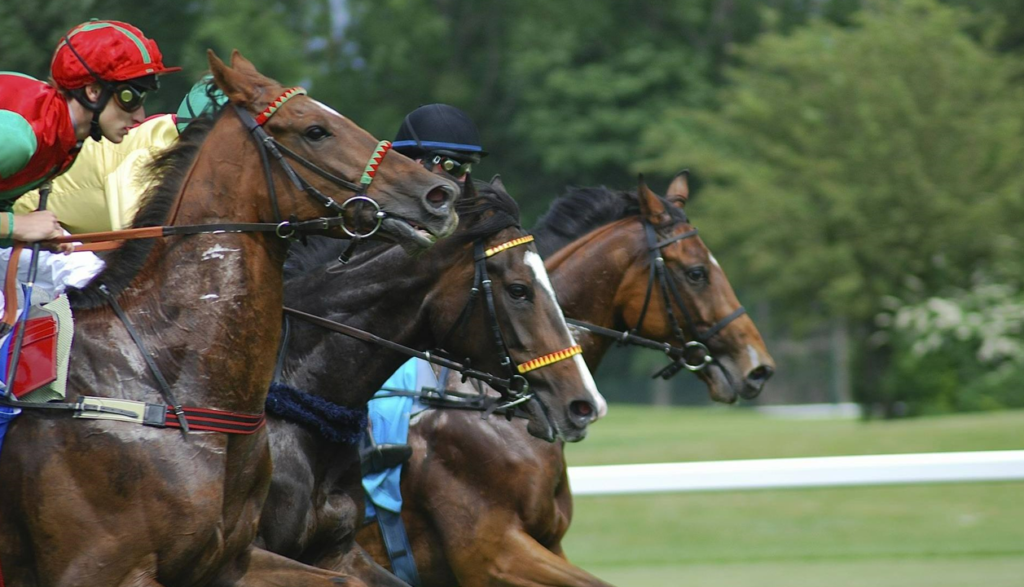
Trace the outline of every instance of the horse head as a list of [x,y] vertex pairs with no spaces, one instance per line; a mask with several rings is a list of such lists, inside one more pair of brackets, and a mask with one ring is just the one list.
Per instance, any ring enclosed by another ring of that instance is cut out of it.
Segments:
[[324,232],[331,236],[345,236],[344,232],[368,236],[377,232],[409,249],[423,249],[452,232],[458,223],[453,203],[458,191],[457,183],[430,172],[399,153],[390,151],[390,143],[379,141],[351,121],[327,106],[307,96],[302,88],[287,88],[260,73],[237,51],[233,52],[230,68],[209,50],[209,64],[216,84],[229,99],[234,111],[221,116],[239,121],[258,141],[245,140],[232,146],[243,149],[261,149],[262,174],[256,169],[239,170],[239,182],[247,172],[270,185],[267,189],[271,196],[256,204],[259,221],[303,220],[343,216],[344,223],[326,226]]
[[[588,425],[606,412],[607,408],[567,326],[542,260],[530,236],[520,227],[517,208],[498,177],[487,183],[480,183],[479,194],[469,181],[466,192],[457,204],[463,224],[453,237],[439,244],[437,254],[447,261],[437,294],[430,296],[436,303],[431,319],[437,332],[447,332],[439,342],[455,357],[474,356],[473,367],[526,383],[533,399],[523,405],[530,417],[528,429],[533,436],[550,441],[557,437],[572,442],[584,439]],[[466,262],[450,262],[453,257],[464,258]]]
[[[641,177],[637,197],[640,208],[640,222],[634,223],[632,233],[633,249],[648,261],[632,266],[620,287],[618,298],[626,301],[620,315],[625,324],[636,325],[638,335],[676,345],[686,345],[693,351],[684,360],[707,385],[713,400],[732,404],[737,398],[752,399],[758,395],[776,368],[754,323],[742,309],[724,271],[691,224],[684,210],[689,197],[688,174],[684,171],[677,175],[663,199],[651,191]],[[656,271],[655,264],[663,267],[664,287]]]

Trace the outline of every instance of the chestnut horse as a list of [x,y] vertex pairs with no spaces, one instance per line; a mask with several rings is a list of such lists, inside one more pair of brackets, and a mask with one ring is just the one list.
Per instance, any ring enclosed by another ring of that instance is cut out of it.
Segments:
[[[414,419],[408,438],[414,454],[403,470],[401,485],[405,505],[402,513],[423,587],[541,586],[578,587],[608,587],[606,583],[568,562],[560,544],[572,517],[572,502],[562,445],[538,442],[525,433],[522,422],[493,418],[483,421],[477,413],[429,409]],[[649,281],[651,250],[658,251],[687,309],[673,309],[691,317],[694,323],[681,325],[693,335],[725,325],[705,341],[714,361],[696,373],[707,383],[712,398],[728,403],[756,396],[775,367],[750,317],[738,314],[739,304],[724,273],[689,223],[683,209],[688,193],[685,175],[679,175],[670,187],[667,200],[657,196],[641,182],[638,195],[599,189],[576,190],[557,200],[534,231],[560,302],[568,316],[619,331],[637,327],[636,334],[659,341],[677,343],[664,297],[655,293],[640,324]],[[389,562],[377,525],[367,525],[356,539],[381,565]],[[579,336],[588,365],[595,368],[614,340],[583,333]],[[653,248],[645,226],[652,226],[657,239]]]
[[[471,296],[479,251],[500,250],[485,260],[494,295],[494,314],[513,362],[523,364],[533,357],[575,345],[551,291],[541,258],[531,242],[503,248],[522,239],[518,208],[498,179],[488,183],[467,184],[466,193],[455,203],[461,221],[455,234],[414,260],[393,246],[357,256],[350,265],[321,267],[343,249],[335,243],[316,243],[320,251],[293,250],[293,262],[299,273],[285,282],[286,305],[320,316],[327,316],[401,344],[423,350],[442,346],[455,358],[468,358],[474,368],[505,377],[482,299],[460,320]],[[269,550],[318,566],[353,573],[370,585],[405,585],[370,560],[354,543],[355,532],[362,524],[365,505],[357,446],[330,441],[312,427],[276,417],[268,417],[275,469],[260,528],[260,542]],[[407,356],[293,320],[282,380],[336,404],[364,409],[372,396]],[[583,439],[587,424],[607,409],[583,361],[564,360],[524,374],[536,399],[529,428],[547,441],[556,436],[571,441]]]
[[[186,426],[167,404],[183,403],[192,432],[131,422],[80,418],[96,412],[28,409],[11,424],[0,465],[0,561],[7,586],[311,586],[361,582],[304,565],[253,547],[259,516],[270,483],[271,456],[266,429],[260,425],[281,328],[282,270],[288,242],[272,233],[228,232],[129,242],[108,259],[108,268],[73,296],[77,328],[68,385],[68,402],[94,397],[147,402],[172,425]],[[342,178],[359,178],[379,142],[331,109],[264,76],[235,51],[230,68],[209,52],[213,78],[232,103],[215,121],[198,123],[154,163],[160,180],[136,219],[135,227],[220,223],[270,223],[278,218],[315,219],[359,208],[342,204],[360,186]],[[372,197],[389,219],[384,229],[403,241],[425,244],[452,231],[457,221],[452,203],[458,187],[396,153],[385,157],[362,205]],[[247,435],[203,430],[196,409],[230,412],[234,419],[249,424]],[[263,168],[260,145],[285,150],[315,174],[275,160]],[[128,322],[151,353],[148,360],[129,334]],[[115,298],[129,321],[118,320],[108,300]],[[326,232],[328,236],[343,236],[340,226]],[[157,384],[159,371],[170,392]],[[256,142],[251,134],[273,137]]]

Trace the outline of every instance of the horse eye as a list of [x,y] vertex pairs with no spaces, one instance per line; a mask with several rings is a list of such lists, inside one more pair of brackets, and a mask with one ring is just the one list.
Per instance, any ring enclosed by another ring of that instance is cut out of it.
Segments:
[[317,125],[314,125],[307,128],[304,132],[304,137],[312,141],[319,141],[331,136],[330,132],[321,126]]
[[707,280],[708,276],[706,269],[702,267],[696,267],[687,270],[685,274],[688,280],[694,283],[699,283],[703,282]]
[[520,300],[524,299],[528,297],[529,291],[527,287],[521,284],[509,284],[506,289],[509,294],[513,299]]

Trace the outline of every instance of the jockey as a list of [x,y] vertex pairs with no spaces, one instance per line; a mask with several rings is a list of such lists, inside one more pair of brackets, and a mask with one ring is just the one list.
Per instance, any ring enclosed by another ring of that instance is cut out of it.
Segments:
[[[197,82],[183,100],[176,114],[152,115],[141,124],[132,128],[119,144],[86,139],[77,159],[67,172],[53,180],[47,208],[57,215],[63,227],[71,234],[121,230],[130,226],[138,209],[139,202],[152,181],[144,172],[144,168],[156,154],[173,143],[191,120],[212,113],[228,99],[212,83],[212,76],[207,75]],[[33,190],[20,198],[14,206],[15,213],[27,213],[37,208],[39,193]]]
[[407,115],[399,129],[392,144],[393,149],[423,164],[425,168],[437,173],[447,173],[462,183],[474,164],[478,164],[488,153],[482,148],[477,127],[465,112],[455,107],[444,104],[430,104],[418,108]]
[[[376,517],[389,548],[393,572],[409,584],[420,584],[400,515],[402,500],[400,482],[402,465],[411,457],[412,449],[407,443],[410,420],[414,407],[414,398],[406,396],[388,396],[388,390],[419,391],[425,387],[439,388],[445,382],[438,382],[430,363],[414,358],[406,362],[385,382],[384,387],[369,404],[369,428],[360,446],[360,455],[363,474],[363,487],[367,494],[366,518]],[[430,104],[416,109],[405,117],[392,143],[393,149],[420,163],[429,171],[453,177],[461,183],[465,182],[471,170],[488,153],[482,149],[476,124],[461,109],[445,104]],[[395,555],[390,545],[397,545],[395,550],[405,554]]]
[[158,45],[132,25],[115,21],[89,21],[73,28],[62,37],[51,62],[52,85],[15,73],[0,73],[0,147],[0,210],[8,213],[0,215],[0,241],[14,239],[31,242],[58,237],[63,233],[52,211],[33,212],[16,216],[9,212],[18,197],[67,171],[78,154],[85,138],[121,143],[130,128],[145,119],[143,104],[148,93],[158,88],[158,75],[180,70],[164,66]]
[[[131,127],[145,119],[143,104],[148,93],[158,88],[158,76],[181,69],[165,67],[158,45],[133,26],[119,21],[93,21],[74,27],[63,36],[52,58],[49,84],[18,73],[0,72],[0,259],[0,272],[6,272],[13,240],[35,242],[61,236],[63,231],[53,211],[26,211],[16,216],[12,211],[16,199],[66,172],[75,160],[86,138],[121,143]],[[30,305],[49,303],[62,329],[71,325],[66,297],[58,297],[67,285],[84,286],[104,265],[92,252],[61,256],[41,250],[38,255],[38,271],[33,282],[18,289],[18,313]],[[8,351],[12,336],[0,337],[0,380],[6,380]],[[8,422],[21,411],[14,406],[0,406],[0,444]],[[22,255],[16,276],[21,283],[28,282],[30,258]],[[28,395],[26,399],[45,402],[53,397]],[[58,248],[66,253],[73,248],[69,245]],[[59,346],[70,346],[70,336]],[[0,308],[7,303],[0,295]]]

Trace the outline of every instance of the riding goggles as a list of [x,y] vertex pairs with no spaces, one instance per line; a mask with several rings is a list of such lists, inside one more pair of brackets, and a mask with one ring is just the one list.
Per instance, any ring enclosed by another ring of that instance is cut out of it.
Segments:
[[426,160],[428,170],[432,170],[434,166],[439,166],[446,172],[457,178],[460,178],[471,172],[473,161],[461,161],[443,154],[434,153]]
[[147,89],[140,88],[128,83],[121,83],[113,86],[112,93],[114,100],[121,109],[127,112],[134,112],[143,106],[148,93]]

